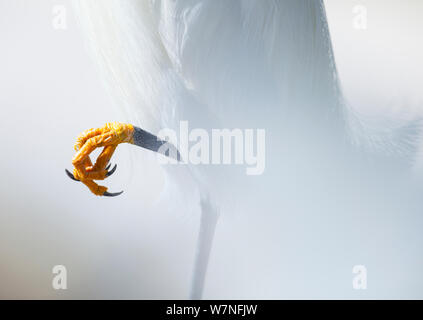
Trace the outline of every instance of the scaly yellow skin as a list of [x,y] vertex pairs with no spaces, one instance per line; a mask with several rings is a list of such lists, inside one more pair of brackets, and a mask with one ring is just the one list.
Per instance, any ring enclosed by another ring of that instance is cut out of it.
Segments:
[[[74,147],[76,153],[72,160],[74,167],[73,173],[75,178],[79,180],[87,186],[93,194],[100,196],[107,192],[107,188],[98,184],[93,180],[104,180],[107,176],[107,172],[106,167],[114,152],[118,145],[122,143],[133,143],[133,139],[134,127],[130,124],[125,124],[117,122],[106,123],[102,128],[89,129],[83,132],[78,136],[77,141]],[[98,147],[105,147],[96,160],[93,166],[89,156]]]

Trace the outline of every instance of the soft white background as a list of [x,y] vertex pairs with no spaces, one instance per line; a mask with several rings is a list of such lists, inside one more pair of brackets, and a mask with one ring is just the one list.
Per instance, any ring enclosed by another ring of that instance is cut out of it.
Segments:
[[[116,174],[105,182],[111,191],[126,190],[122,196],[112,199],[95,198],[83,187],[68,179],[63,172],[65,167],[71,168],[74,140],[79,132],[87,128],[101,126],[104,122],[123,119],[118,109],[113,106],[87,53],[68,1],[38,0],[0,0],[0,103],[2,114],[0,130],[1,153],[0,212],[0,298],[187,298],[198,222],[198,216],[168,213],[172,206],[162,209],[153,207],[162,186],[162,176],[153,156],[125,145],[119,147],[113,161],[119,164]],[[350,105],[366,112],[402,114],[406,109],[415,114],[422,113],[423,53],[422,37],[423,33],[423,1],[378,0],[354,1],[325,0],[337,65],[345,95]],[[231,224],[242,224],[240,216],[234,215],[218,225],[216,242],[212,256],[204,298],[422,298],[422,275],[418,267],[422,262],[417,250],[411,253],[404,265],[394,261],[396,267],[385,266],[391,273],[374,282],[369,270],[368,291],[354,291],[351,285],[353,264],[367,264],[352,258],[334,271],[334,278],[315,280],[312,285],[291,282],[289,274],[284,274],[283,263],[276,268],[236,250],[236,238],[231,233]],[[68,270],[68,291],[56,291],[51,288],[52,266],[64,264]],[[56,31],[52,26],[52,9],[57,3],[68,7],[68,29]],[[353,7],[362,4],[368,8],[368,25],[366,30],[353,29]],[[244,258],[247,264],[244,270],[232,268],[227,261]],[[358,257],[369,257],[366,245],[359,241],[361,253]],[[300,271],[313,274],[314,265],[298,266]],[[239,228],[241,240],[250,231],[251,225]],[[315,261],[319,268],[331,268],[330,261]],[[283,250],[276,237],[273,246],[263,250]],[[395,245],[405,248],[413,248],[418,244],[403,242]],[[385,267],[374,255],[370,266]],[[262,220],[255,231],[268,230]],[[274,281],[280,283],[280,289],[275,290]],[[252,245],[260,248],[261,242]],[[360,229],[355,234],[360,239]]]

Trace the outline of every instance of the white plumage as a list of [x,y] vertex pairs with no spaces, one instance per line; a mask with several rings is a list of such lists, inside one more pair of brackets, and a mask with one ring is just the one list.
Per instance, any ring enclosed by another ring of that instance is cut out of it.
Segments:
[[[170,168],[173,177],[179,191],[184,193],[185,177],[191,177],[201,199],[193,196],[191,201],[201,201],[203,210],[203,224],[193,284],[193,297],[201,297],[218,206],[224,213],[234,207],[234,203],[241,202],[240,210],[248,210],[249,204],[261,204],[264,216],[272,212],[276,214],[321,215],[323,219],[354,206],[363,189],[360,173],[372,181],[363,188],[373,194],[370,201],[381,201],[382,195],[376,177],[402,166],[398,159],[381,157],[367,163],[370,150],[380,149],[413,160],[414,146],[419,129],[419,122],[372,123],[355,113],[343,100],[334,60],[324,8],[322,1],[292,0],[281,1],[239,0],[138,0],[128,1],[106,0],[75,1],[75,8],[95,61],[101,65],[100,69],[116,104],[124,109],[129,122],[156,133],[163,127],[178,130],[180,120],[188,120],[191,128],[266,128],[266,173],[261,177],[249,178],[244,176],[235,168],[224,169],[211,166],[189,166],[182,168]],[[372,165],[380,160],[384,162],[382,167]],[[397,199],[410,194],[397,193]],[[393,207],[385,204],[388,211]]]

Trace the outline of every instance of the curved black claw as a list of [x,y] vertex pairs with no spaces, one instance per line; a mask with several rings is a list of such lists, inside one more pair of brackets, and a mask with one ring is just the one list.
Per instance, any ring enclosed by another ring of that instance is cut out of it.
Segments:
[[115,164],[113,168],[109,171],[106,173],[106,177],[108,177],[112,175],[115,171],[117,167],[117,164]]
[[123,193],[123,191],[114,193],[110,193],[106,191],[106,192],[103,193],[103,196],[112,197],[118,196],[119,195]]
[[66,169],[65,170],[66,173],[69,177],[70,178],[75,181],[79,181],[78,182],[81,180],[76,179],[72,173]]
[[111,164],[110,162],[105,169],[106,170],[108,170],[110,168]]

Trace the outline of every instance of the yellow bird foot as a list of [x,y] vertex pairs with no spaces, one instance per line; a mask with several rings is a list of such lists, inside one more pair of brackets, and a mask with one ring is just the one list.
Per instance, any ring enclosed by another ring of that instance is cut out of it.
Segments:
[[[106,123],[102,128],[99,128],[86,130],[79,135],[74,148],[76,153],[72,160],[74,167],[73,173],[65,169],[66,174],[73,180],[81,182],[86,185],[93,194],[100,196],[108,196],[110,197],[119,195],[123,192],[109,193],[106,187],[98,185],[94,180],[104,180],[116,171],[117,164],[109,171],[110,165],[106,166],[109,162],[119,143],[130,143],[148,150],[162,154],[180,161],[181,157],[177,148],[170,143],[160,139],[156,136],[140,128],[128,124],[124,124],[117,122]],[[103,146],[103,150],[96,160],[93,166],[89,156],[95,149]]]
[[[120,195],[123,191],[115,193],[108,192],[106,187],[98,185],[94,180],[103,180],[110,176],[116,171],[117,164],[109,171],[110,165],[106,166],[109,162],[119,143],[133,143],[133,139],[134,127],[129,124],[124,124],[117,122],[110,123],[106,123],[102,128],[90,129],[83,132],[78,136],[75,148],[76,153],[72,160],[74,167],[73,173],[65,169],[66,173],[71,179],[81,182],[87,186],[93,194],[100,196],[108,196],[110,197]],[[93,166],[89,156],[95,149],[102,147],[104,148]]]

